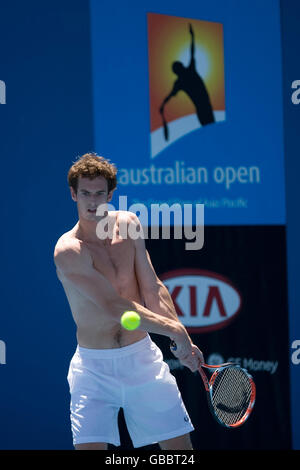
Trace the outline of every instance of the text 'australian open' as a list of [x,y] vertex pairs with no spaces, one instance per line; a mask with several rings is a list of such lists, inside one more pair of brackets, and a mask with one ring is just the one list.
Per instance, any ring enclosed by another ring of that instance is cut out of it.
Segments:
[[165,184],[169,185],[180,184],[207,184],[211,181],[217,184],[223,184],[226,189],[230,189],[231,185],[236,184],[258,184],[262,181],[259,167],[255,166],[247,167],[243,166],[235,168],[230,166],[224,168],[219,166],[210,171],[205,167],[198,167],[186,166],[184,161],[175,161],[173,166],[165,167],[157,167],[153,164],[145,168],[123,168],[119,169],[119,181],[120,185],[146,185],[151,184],[156,185]]

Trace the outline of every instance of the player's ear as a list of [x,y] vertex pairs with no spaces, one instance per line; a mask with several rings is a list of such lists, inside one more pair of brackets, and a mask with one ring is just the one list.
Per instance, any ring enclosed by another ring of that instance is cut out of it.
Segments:
[[77,195],[75,191],[72,187],[70,187],[71,197],[73,201],[77,202]]
[[107,198],[107,202],[110,202],[112,200],[113,194],[115,190],[115,188],[109,192]]

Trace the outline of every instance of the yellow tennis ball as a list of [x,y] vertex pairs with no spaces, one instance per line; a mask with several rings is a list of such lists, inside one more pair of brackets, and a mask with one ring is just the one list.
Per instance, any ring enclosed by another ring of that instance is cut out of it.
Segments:
[[128,330],[134,330],[139,327],[140,323],[140,316],[137,312],[133,311],[127,311],[125,312],[124,312],[121,318],[121,324],[123,327],[124,328]]

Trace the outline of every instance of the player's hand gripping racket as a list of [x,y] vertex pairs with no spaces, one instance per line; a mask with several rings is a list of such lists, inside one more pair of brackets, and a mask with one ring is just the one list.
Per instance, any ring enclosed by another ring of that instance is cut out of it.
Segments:
[[[256,395],[256,389],[254,381],[252,377],[247,370],[234,363],[227,363],[216,365],[209,365],[202,363],[199,367],[199,372],[204,384],[207,396],[209,407],[212,414],[218,423],[228,428],[237,428],[246,422],[254,406]],[[213,374],[209,380],[203,368],[210,370]],[[172,351],[176,351],[177,347],[173,340],[170,346]]]

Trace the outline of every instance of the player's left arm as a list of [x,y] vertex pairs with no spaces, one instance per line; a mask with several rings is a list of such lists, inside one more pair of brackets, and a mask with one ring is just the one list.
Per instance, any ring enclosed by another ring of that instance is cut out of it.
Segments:
[[[179,321],[174,304],[168,290],[161,280],[158,277],[152,264],[149,253],[146,249],[144,237],[139,237],[135,242],[135,271],[141,294],[145,303],[145,307],[156,313],[171,319]],[[134,222],[141,227],[138,229],[142,232],[142,226],[137,216]]]
[[[181,323],[178,318],[172,299],[166,287],[161,280],[157,276],[151,261],[149,253],[146,249],[144,237],[140,237],[135,240],[135,271],[140,290],[144,300],[146,308],[150,309],[157,314],[163,316]],[[197,346],[192,343],[192,357],[197,358],[197,361],[204,362],[203,355]],[[185,358],[183,353],[180,348],[175,351],[172,351],[174,356],[178,358],[182,364],[188,366],[187,357]],[[138,232],[143,233],[142,226],[137,216],[131,217],[131,223],[135,223],[138,228]],[[199,367],[199,362],[197,366],[195,370]]]

